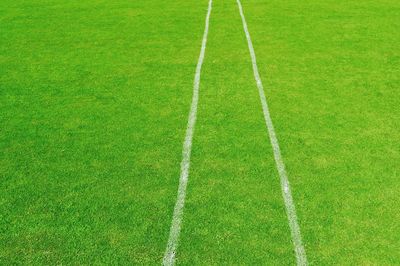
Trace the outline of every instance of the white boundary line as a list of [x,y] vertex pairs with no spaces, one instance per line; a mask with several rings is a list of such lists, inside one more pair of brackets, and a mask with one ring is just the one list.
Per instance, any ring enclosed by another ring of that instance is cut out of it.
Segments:
[[189,173],[192,142],[196,120],[199,92],[201,70],[204,59],[206,47],[209,25],[210,16],[212,7],[212,0],[209,0],[208,9],[205,22],[205,28],[203,36],[201,49],[196,69],[193,88],[192,104],[191,105],[185,139],[183,145],[181,168],[178,193],[173,215],[168,242],[163,259],[163,265],[174,265],[176,251],[178,244],[181,227],[187,185]]
[[262,108],[272,147],[277,169],[279,173],[282,193],[284,200],[289,224],[296,255],[297,265],[307,265],[306,253],[302,243],[300,229],[297,221],[297,217],[295,207],[291,193],[288,179],[281,153],[278,141],[271,118],[261,79],[259,73],[256,61],[256,56],[250,36],[245,18],[240,0],[237,0],[239,10],[242,20],[244,31],[246,36],[253,67],[254,77],[256,81],[262,106]]

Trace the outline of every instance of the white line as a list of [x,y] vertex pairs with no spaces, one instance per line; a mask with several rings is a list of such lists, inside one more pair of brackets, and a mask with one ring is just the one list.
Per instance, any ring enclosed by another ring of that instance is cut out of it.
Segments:
[[183,145],[181,168],[178,193],[173,215],[168,242],[163,259],[163,265],[174,265],[175,261],[175,256],[178,244],[181,227],[187,185],[189,173],[192,142],[196,120],[199,92],[201,70],[205,54],[208,33],[210,16],[212,7],[212,0],[209,0],[208,9],[205,22],[205,28],[203,36],[201,49],[196,69],[193,88],[192,104],[191,105],[185,139]]
[[279,173],[282,193],[284,200],[289,224],[296,255],[297,265],[307,265],[306,253],[302,243],[300,229],[297,221],[297,217],[295,207],[291,193],[288,179],[281,153],[278,141],[271,118],[261,79],[259,73],[256,61],[256,57],[250,36],[240,0],[237,0],[237,2],[242,20],[243,26],[247,40],[248,45],[252,62],[253,70],[259,93],[265,120],[269,135],[277,168]]

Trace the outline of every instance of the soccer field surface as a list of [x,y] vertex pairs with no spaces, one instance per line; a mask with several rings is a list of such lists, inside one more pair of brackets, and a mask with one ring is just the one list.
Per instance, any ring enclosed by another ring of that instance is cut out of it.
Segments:
[[99,0],[3,0],[0,6],[0,265],[109,264],[156,264],[208,265],[212,264],[285,265],[400,265],[400,2],[396,0],[310,0],[304,1],[252,0],[173,0],[169,1]]

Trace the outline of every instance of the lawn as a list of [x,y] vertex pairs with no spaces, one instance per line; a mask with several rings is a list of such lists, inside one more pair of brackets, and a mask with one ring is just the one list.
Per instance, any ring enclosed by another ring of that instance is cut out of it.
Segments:
[[[208,0],[141,1],[105,0],[3,0],[0,7],[0,265],[109,264],[161,264],[168,239],[179,182],[182,149],[192,98],[194,76],[201,45]],[[395,0],[360,1],[328,0],[287,1],[241,0],[243,5],[269,107],[289,179],[308,262],[312,265],[395,265],[400,263],[400,210],[400,96],[400,2]],[[254,77],[250,55],[236,0],[214,0],[201,79],[197,117],[192,147],[190,172],[176,262],[183,265],[238,264],[294,265],[296,260],[279,179]]]

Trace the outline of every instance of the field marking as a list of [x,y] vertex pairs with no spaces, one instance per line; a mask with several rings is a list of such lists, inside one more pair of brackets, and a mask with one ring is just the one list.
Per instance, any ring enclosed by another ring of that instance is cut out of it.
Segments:
[[253,67],[254,77],[256,81],[262,106],[262,108],[271,143],[276,164],[280,179],[282,194],[285,204],[290,229],[296,255],[297,265],[307,265],[306,253],[302,243],[300,229],[299,225],[298,225],[296,212],[284,163],[282,157],[277,137],[274,128],[270,114],[264,90],[257,66],[255,53],[248,29],[240,0],[237,0],[239,10],[242,20],[244,31],[246,36]]
[[212,0],[209,0],[208,9],[205,22],[205,28],[203,36],[201,49],[196,69],[193,88],[192,104],[191,105],[185,139],[183,145],[181,168],[177,199],[174,209],[173,216],[168,242],[163,259],[163,265],[174,265],[175,261],[175,256],[178,244],[181,227],[186,191],[189,173],[192,142],[196,119],[199,94],[199,90],[201,70],[204,59],[206,47],[209,25],[210,16],[212,7]]

